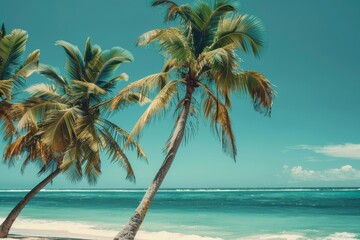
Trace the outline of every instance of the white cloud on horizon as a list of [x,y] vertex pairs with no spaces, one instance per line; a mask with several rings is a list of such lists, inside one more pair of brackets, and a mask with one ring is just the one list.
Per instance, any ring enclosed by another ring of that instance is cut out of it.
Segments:
[[337,181],[356,180],[360,180],[360,170],[354,168],[350,165],[345,165],[340,168],[329,169],[321,171],[311,170],[304,169],[302,166],[297,166],[290,168],[289,167],[285,165],[283,168],[285,173],[292,177],[294,179],[304,181]]
[[299,149],[310,150],[314,151],[316,153],[321,154],[332,157],[355,159],[360,160],[360,144],[347,143],[345,144],[333,145],[321,146],[301,145],[296,146],[295,149]]

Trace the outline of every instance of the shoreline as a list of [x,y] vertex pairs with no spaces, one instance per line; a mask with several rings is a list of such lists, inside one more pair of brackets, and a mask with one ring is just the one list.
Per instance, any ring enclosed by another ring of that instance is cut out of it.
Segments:
[[[22,219],[18,219],[8,237],[7,240],[112,240],[119,231],[111,230],[101,229],[89,223],[79,222],[48,220]],[[266,233],[261,231],[249,236],[236,237],[234,240],[308,240],[312,239],[321,240],[357,240],[359,235],[355,233],[345,232],[335,232],[327,236],[312,238],[307,237],[304,232],[290,232]],[[200,236],[198,235],[162,231],[156,232],[149,232],[140,230],[137,235],[136,240],[224,240],[221,238]]]

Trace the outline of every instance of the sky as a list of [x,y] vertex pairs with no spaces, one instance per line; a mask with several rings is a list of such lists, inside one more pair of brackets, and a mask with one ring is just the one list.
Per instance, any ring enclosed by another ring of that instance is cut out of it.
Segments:
[[[211,131],[205,119],[199,119],[199,131],[186,145],[182,145],[162,187],[176,188],[225,187],[360,187],[360,109],[357,105],[360,101],[360,73],[359,69],[360,43],[360,0],[309,0],[297,1],[239,0],[239,13],[255,15],[262,20],[266,28],[265,45],[260,58],[255,58],[250,55],[241,54],[241,68],[245,70],[255,70],[264,74],[274,85],[277,92],[271,118],[255,112],[248,97],[234,94],[231,115],[238,153],[236,163],[222,152],[221,144]],[[150,1],[140,0],[105,0],[101,1],[69,0],[55,1],[39,0],[33,1],[7,0],[2,2],[0,21],[5,22],[8,31],[15,28],[25,29],[29,35],[27,54],[36,49],[41,49],[41,62],[53,66],[64,73],[65,54],[62,48],[54,45],[57,40],[65,40],[83,48],[87,37],[104,49],[119,46],[132,52],[135,58],[134,63],[122,65],[118,71],[127,73],[130,77],[129,82],[120,84],[119,89],[131,82],[161,70],[164,60],[155,46],[141,47],[135,46],[136,37],[149,30],[168,27],[163,20],[164,8],[150,8]],[[89,186],[85,180],[76,184],[69,182],[65,176],[59,176],[48,188],[147,188],[165,158],[162,150],[175,122],[171,110],[166,116],[153,122],[144,131],[140,142],[148,157],[148,163],[137,159],[134,153],[127,152],[135,171],[137,182],[132,183],[125,180],[125,171],[116,164],[110,164],[105,155],[102,156],[102,173],[96,186]],[[29,189],[36,185],[44,176],[37,176],[37,168],[30,165],[22,175],[19,162],[11,168],[4,164],[0,164],[0,189]],[[146,107],[132,106],[110,117],[113,121],[129,131]],[[27,80],[29,84],[48,81],[39,75],[34,75]],[[6,144],[1,142],[0,155]]]

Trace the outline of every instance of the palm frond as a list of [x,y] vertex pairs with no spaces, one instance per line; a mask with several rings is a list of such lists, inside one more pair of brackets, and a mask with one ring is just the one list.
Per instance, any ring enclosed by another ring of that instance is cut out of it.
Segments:
[[100,47],[96,45],[92,45],[89,37],[86,42],[84,55],[85,73],[84,78],[85,76],[86,81],[91,82],[95,82],[95,79],[100,70],[101,66],[103,65],[104,61],[101,57],[102,53],[102,51]]
[[8,80],[0,80],[0,97],[4,99],[11,100],[12,98],[12,92],[14,80],[12,79]]
[[85,66],[84,62],[83,57],[77,46],[75,46],[65,41],[58,41],[57,40],[56,45],[63,47],[68,57],[66,62],[65,67],[71,79],[83,79],[84,72]]
[[6,34],[5,25],[3,22],[0,30],[0,39],[2,39]]
[[[174,59],[168,59],[170,60],[166,61],[162,69],[162,72],[169,72],[173,69],[180,66],[178,62]],[[160,87],[161,89],[161,86]]]
[[127,174],[126,178],[130,181],[135,182],[135,177],[134,172],[129,161],[127,157],[119,145],[111,135],[111,133],[107,130],[103,128],[104,129],[100,130],[99,129],[100,139],[102,139],[103,145],[102,143],[103,147],[107,153],[112,162],[118,162],[122,168],[123,167],[126,170]]
[[180,6],[175,3],[174,1],[166,0],[156,0],[152,2],[152,7],[160,6],[163,5],[169,7],[167,8],[167,12],[165,15],[165,22],[173,21],[179,17],[185,18],[186,17],[184,13],[184,6]]
[[[192,11],[194,15],[198,18],[198,21],[196,21],[200,24],[196,24],[196,28],[200,30],[204,29],[206,26],[207,22],[211,17],[213,11],[211,7],[209,2],[204,0],[196,0],[198,1],[194,1],[193,11]],[[195,23],[197,22],[192,22]]]
[[210,71],[215,72],[222,78],[226,77],[229,73],[227,72],[230,72],[234,70],[238,67],[237,61],[237,57],[234,51],[232,50],[234,49],[232,45],[227,45],[227,46],[209,51],[205,51],[199,56],[198,60],[200,67],[201,70],[206,69],[210,69]]
[[0,127],[2,132],[4,132],[4,140],[9,142],[10,144],[12,141],[13,136],[17,134],[16,129],[14,125],[14,121],[15,121],[17,116],[14,112],[14,104],[12,104],[7,101],[1,101],[0,104]]
[[[129,133],[115,124],[103,118],[98,118],[97,121],[98,126],[107,131],[114,139],[117,143],[121,143],[120,147],[121,146],[125,146],[126,141],[129,139]],[[144,151],[141,147],[135,140],[131,139],[128,143],[128,146],[131,150],[136,149],[137,153],[137,157],[146,161],[147,161],[147,158]]]
[[102,55],[102,59],[104,62],[99,70],[99,72],[95,80],[95,83],[100,84],[104,84],[102,83],[106,82],[107,78],[113,74],[119,66],[121,64],[125,62],[132,62],[133,58],[132,54],[128,51],[119,47],[114,47],[114,48],[104,51]]
[[16,159],[21,157],[24,152],[25,146],[26,144],[29,140],[29,132],[21,136],[11,143],[6,146],[3,157],[5,163],[6,163],[10,166],[15,164],[15,161]]
[[73,107],[63,110],[51,111],[47,118],[43,122],[40,127],[40,130],[42,134],[41,139],[43,142],[49,146],[51,146],[54,151],[62,152],[70,146],[73,141],[75,137],[75,124],[77,120],[81,114],[81,110],[77,107]]
[[[46,162],[46,164],[42,162],[40,164],[40,169],[37,174],[39,176],[43,174],[48,173],[50,174],[57,170],[59,167],[59,161],[58,161],[54,159],[49,160],[51,161]],[[22,173],[24,170],[25,166],[22,166]]]
[[123,104],[128,102],[129,97],[133,98],[134,97],[139,97],[139,103],[147,103],[148,101],[147,97],[148,93],[152,91],[156,88],[163,88],[168,82],[168,77],[169,77],[167,72],[162,72],[160,73],[153,74],[141,79],[136,81],[128,85],[121,90],[112,100],[110,104],[110,110],[119,109]]
[[154,0],[151,5],[153,7],[159,6],[162,5],[173,5],[177,6],[177,5],[174,1],[168,0]]
[[77,119],[76,122],[75,130],[77,138],[80,142],[85,143],[88,145],[93,152],[98,152],[99,150],[99,141],[96,130],[95,125],[95,121],[94,114],[90,113],[82,116]]
[[115,112],[114,111],[114,110],[119,111],[117,110],[124,109],[130,105],[134,104],[138,104],[142,106],[150,102],[151,102],[151,100],[140,93],[134,92],[128,92],[119,99],[115,101],[118,101],[116,106],[112,109],[111,106],[113,104],[114,98],[106,99],[108,100],[103,101],[99,100],[97,104],[91,106],[90,109],[95,110],[93,109],[97,109],[100,111],[100,115],[103,116],[108,116]]
[[67,176],[70,181],[75,183],[81,181],[82,177],[83,179],[83,174],[81,160],[83,156],[83,154],[81,150],[80,144],[74,144],[68,148],[64,154],[64,157],[62,162],[60,166],[60,168]]
[[10,166],[15,164],[15,160],[19,159],[23,157],[24,158],[23,163],[21,169],[22,173],[29,162],[38,162],[43,166],[48,165],[51,161],[55,159],[52,150],[46,145],[41,142],[36,136],[36,131],[27,131],[26,133],[19,137],[13,142],[8,145],[7,146],[4,153],[4,161]]
[[11,78],[15,80],[14,85],[17,86],[21,86],[24,79],[29,77],[30,76],[35,72],[37,72],[40,70],[38,69],[40,52],[39,50],[36,50],[31,53],[28,56],[23,65],[19,67],[19,68],[14,74]]
[[140,36],[137,41],[137,45],[141,46],[146,45],[152,42],[157,41],[160,48],[160,51],[164,53],[167,58],[175,59],[179,62],[184,63],[191,61],[194,57],[186,37],[180,29],[174,28],[169,28],[167,29],[163,29],[153,30],[145,33]]
[[15,29],[9,34],[0,39],[0,57],[1,61],[0,68],[0,79],[8,79],[12,77],[16,71],[20,64],[21,57],[25,51],[26,47],[26,43],[28,38],[26,31],[19,29]]
[[37,71],[39,63],[40,50],[36,50],[29,54],[24,63],[17,71],[15,74],[14,78],[20,77],[25,78],[29,77],[31,74]]
[[[199,83],[199,86],[203,88],[207,96],[204,101],[204,105],[203,108],[204,112],[204,116],[210,120],[211,126],[215,128],[217,134],[221,139],[223,151],[227,154],[232,156],[232,157],[236,162],[237,148],[236,150],[235,137],[232,129],[231,120],[227,108],[205,84]],[[221,136],[217,128],[219,124],[221,128]]]
[[25,91],[32,95],[31,96],[30,98],[49,99],[55,98],[59,98],[61,97],[57,92],[56,86],[49,84],[39,83],[41,84],[36,84],[29,87],[30,88],[25,89]]
[[175,80],[168,83],[161,89],[140,118],[135,125],[129,135],[128,142],[135,136],[135,138],[138,138],[143,127],[150,122],[151,119],[156,116],[162,111],[168,107],[169,103],[172,99],[172,98],[177,92],[177,88],[179,83],[184,83],[184,82],[183,78],[179,80]]
[[205,78],[208,82],[215,80],[215,83],[218,90],[224,97],[230,92],[231,92],[234,85],[235,77],[238,68],[237,57],[232,45],[227,45],[226,47],[220,48],[215,49],[208,52],[203,52],[200,56],[199,62],[201,67],[201,73]]
[[[83,161],[85,165],[84,168],[85,175],[89,184],[91,185],[95,185],[99,176],[100,176],[101,172],[101,165],[100,156],[98,151],[92,151],[92,149],[88,148],[88,149],[83,152],[85,152]],[[84,148],[84,146],[81,147]]]
[[60,76],[54,68],[50,66],[46,65],[40,64],[39,69],[39,73],[46,77],[50,80],[57,84],[58,85],[65,91],[66,86],[68,86],[68,84],[64,78]]
[[[191,26],[191,30],[193,34],[197,35],[197,33],[200,33],[206,23],[206,21],[204,18],[204,14],[209,13],[211,10],[207,3],[201,0],[199,0],[195,2],[195,7],[192,7],[188,5],[183,5],[180,7],[182,10],[183,15],[182,16],[182,23],[188,27]],[[194,36],[197,40],[197,36],[196,37]]]
[[5,142],[11,143],[14,136],[15,135],[17,135],[17,132],[15,126],[14,126],[12,117],[6,114],[1,116],[0,117],[0,122],[1,132],[4,132],[3,138]]
[[263,35],[264,29],[262,24],[260,20],[253,16],[235,14],[230,17],[221,19],[218,26],[213,44],[210,47],[211,50],[218,48],[221,48],[230,44],[235,45],[237,49],[246,52],[252,51],[255,56],[259,56],[259,52],[263,45]]
[[116,58],[123,59],[124,62],[130,62],[134,61],[134,58],[132,54],[127,50],[120,47],[114,47],[109,50],[106,50],[102,52],[102,59],[103,59],[105,63],[110,60]]
[[253,101],[254,107],[255,110],[264,113],[266,116],[271,114],[273,99],[277,93],[273,89],[270,80],[266,79],[264,75],[254,71],[245,71],[237,74],[236,77],[237,78],[235,84],[234,89],[244,93],[248,93]]
[[[81,81],[77,80],[73,80],[72,82],[73,88],[82,90],[84,91],[79,91],[83,94],[84,93],[89,94],[91,93],[96,95],[101,94],[106,94],[106,91],[94,83]],[[76,90],[75,92],[77,92]]]
[[219,1],[214,1],[214,8],[212,9],[209,2],[200,2],[196,9],[197,14],[202,20],[202,25],[198,27],[198,31],[193,32],[195,41],[196,42],[195,47],[195,55],[198,56],[205,48],[213,43],[215,37],[216,29],[218,26],[221,19],[225,17],[228,13],[236,11],[235,7],[230,1],[226,0]]
[[[183,143],[186,145],[190,140],[192,138],[195,136],[198,130],[198,113],[197,109],[198,107],[194,97],[192,100],[187,118],[186,125],[184,131],[184,139]],[[174,113],[174,114],[176,118],[174,126],[172,131],[167,141],[163,150],[163,151],[166,155],[170,149],[173,139],[175,139],[176,132],[175,131],[185,106],[185,99],[182,99],[178,104]]]
[[117,83],[117,82],[122,80],[124,81],[128,81],[129,77],[126,73],[122,73],[114,77],[110,80],[108,81],[104,81],[99,83],[99,81],[97,84],[99,87],[103,89],[108,93],[114,89]]
[[84,53],[84,59],[85,67],[89,66],[88,65],[93,59],[95,55],[95,51],[94,53],[91,42],[89,36],[86,41]]
[[58,110],[65,110],[68,106],[65,104],[61,103],[57,101],[51,101],[41,100],[34,98],[35,99],[30,99],[23,103],[22,104],[22,105],[24,109],[19,119],[17,127],[21,130],[24,129],[30,129],[34,127],[36,128],[38,127],[37,123],[44,120],[51,112],[51,111]]

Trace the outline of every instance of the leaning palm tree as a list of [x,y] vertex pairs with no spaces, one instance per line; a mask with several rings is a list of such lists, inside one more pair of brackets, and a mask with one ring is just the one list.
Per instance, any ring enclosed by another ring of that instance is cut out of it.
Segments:
[[[134,89],[140,89],[144,95],[148,95],[151,90],[158,89],[156,96],[135,125],[129,137],[129,141],[139,136],[143,127],[153,118],[173,103],[175,103],[177,116],[174,129],[166,145],[166,156],[163,163],[129,222],[114,239],[134,239],[137,232],[155,195],[169,170],[185,134],[192,130],[194,124],[189,120],[196,119],[201,111],[219,136],[224,151],[235,159],[236,155],[235,137],[232,128],[229,112],[231,105],[231,94],[236,93],[248,94],[254,104],[255,110],[260,111],[266,115],[270,114],[274,92],[269,81],[261,74],[254,71],[244,71],[240,69],[237,53],[250,52],[257,56],[263,44],[262,37],[263,28],[261,22],[253,16],[239,14],[229,0],[215,0],[212,5],[206,1],[196,1],[194,5],[177,5],[174,1],[164,0],[158,0],[153,2],[152,6],[163,5],[167,7],[166,21],[179,20],[178,27],[173,27],[149,31],[140,36],[137,45],[145,45],[156,42],[166,58],[166,62],[161,72],[146,77],[127,87],[116,95],[120,99]],[[116,108],[118,101],[116,97],[111,106],[112,110]]]
[[22,61],[23,56],[26,49],[26,44],[28,37],[26,31],[19,29],[14,29],[10,34],[6,34],[5,26],[3,23],[0,32],[0,121],[3,126],[1,128],[4,133],[4,140],[11,142],[12,138],[16,133],[16,129],[13,124],[14,120],[14,116],[10,113],[12,109],[19,108],[18,104],[12,103],[16,90],[23,85],[25,79],[37,70],[39,59],[40,51],[36,50],[28,55],[25,61]]
[[[22,170],[29,162],[38,162],[41,167],[39,173],[51,172],[50,174],[26,195],[11,212],[0,227],[0,237],[6,237],[13,223],[24,207],[37,193],[63,171],[74,182],[80,181],[84,174],[90,184],[95,184],[97,179],[101,172],[101,163],[100,152],[103,151],[107,153],[112,162],[117,162],[126,169],[127,174],[126,178],[131,181],[136,180],[129,160],[124,152],[124,146],[129,134],[114,123],[106,119],[112,90],[116,87],[119,80],[127,80],[127,75],[123,73],[114,76],[114,73],[120,64],[133,61],[132,55],[127,51],[118,47],[103,51],[97,45],[93,46],[88,38],[83,56],[76,46],[64,41],[58,41],[56,45],[63,46],[68,57],[66,63],[67,77],[62,77],[52,67],[41,65],[39,72],[54,82],[51,84],[42,83],[29,87],[27,90],[31,95],[14,114],[18,116],[18,128],[24,134],[7,147],[4,158],[11,165],[19,156],[24,158]],[[138,103],[141,96],[141,101],[148,101],[139,93],[133,92],[121,99],[121,107],[134,103]],[[138,158],[146,159],[144,152],[134,140],[127,145],[137,151]]]

